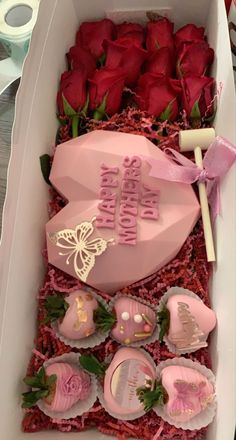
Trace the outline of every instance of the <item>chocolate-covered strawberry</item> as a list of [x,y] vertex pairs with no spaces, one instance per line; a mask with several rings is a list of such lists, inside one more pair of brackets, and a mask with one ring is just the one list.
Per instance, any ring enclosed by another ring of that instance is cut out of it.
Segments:
[[110,313],[100,307],[95,312],[95,321],[98,328],[109,328],[111,332],[110,334],[115,340],[124,345],[132,345],[132,343],[143,341],[152,335],[156,327],[156,314],[152,308],[140,302],[133,298],[126,296],[121,296],[114,300],[112,313]]
[[101,334],[105,334],[109,332],[111,336],[121,344],[128,345],[145,340],[151,336],[156,328],[156,313],[148,306],[140,302],[133,298],[127,296],[115,298],[111,312],[101,301],[95,298],[92,293],[80,290],[70,294],[67,296],[60,294],[48,296],[46,300],[45,306],[47,313],[47,317],[44,322],[51,321],[57,321],[58,327],[58,333],[73,341],[85,338],[93,334],[97,331]]
[[[180,426],[184,429],[197,429],[210,423],[214,415],[215,408],[214,401],[214,377],[212,372],[205,367],[196,362],[178,358],[160,363],[157,368],[147,352],[133,348],[121,348],[115,354],[109,365],[102,364],[93,356],[81,355],[80,360],[81,366],[86,370],[98,376],[101,382],[101,389],[99,393],[99,400],[106,410],[115,418],[126,420],[134,420],[152,409],[165,420],[176,426]],[[203,413],[203,418],[197,418]],[[194,423],[188,424],[194,418]]]
[[[146,387],[140,387],[137,391],[140,400],[143,404],[146,410],[154,408],[158,415],[162,417],[170,423],[175,425],[184,429],[194,429],[209,424],[213,415],[214,410],[209,414],[209,418],[206,422],[205,416],[201,419],[196,420],[196,417],[205,411],[210,405],[214,405],[214,386],[206,376],[197,370],[199,364],[191,361],[191,367],[187,367],[183,365],[177,365],[179,360],[177,358],[172,360],[173,364],[163,368],[159,377],[154,384],[151,390]],[[195,418],[195,424],[190,425],[188,422]],[[210,370],[205,369],[209,372]]]
[[98,307],[98,301],[89,291],[78,290],[66,296],[62,294],[57,294],[47,297],[45,305],[47,316],[44,322],[53,322],[57,321],[59,333],[70,340],[77,340],[85,338],[96,332],[96,325],[93,318],[94,312]]
[[176,353],[180,354],[194,351],[207,346],[207,339],[209,334],[214,328],[216,324],[216,316],[214,311],[209,308],[199,299],[186,294],[177,294],[170,295],[166,302],[158,313],[158,321],[160,328],[159,338],[161,342],[164,339],[170,349]]
[[91,380],[89,375],[74,365],[63,362],[55,362],[45,368],[43,366],[35,376],[26,376],[24,382],[32,388],[32,391],[30,391],[23,393],[23,408],[29,408],[37,404],[38,401],[43,400],[46,407],[51,411],[56,413],[60,412],[64,413],[75,405],[78,401],[87,399],[91,391]]

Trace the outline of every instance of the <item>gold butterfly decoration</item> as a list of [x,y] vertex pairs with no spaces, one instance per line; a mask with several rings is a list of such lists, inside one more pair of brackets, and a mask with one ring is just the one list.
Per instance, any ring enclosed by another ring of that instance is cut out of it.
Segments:
[[86,282],[88,276],[95,264],[95,257],[100,255],[106,251],[109,242],[113,242],[113,239],[107,241],[101,238],[96,238],[88,242],[89,237],[93,234],[94,230],[93,222],[96,220],[96,216],[89,222],[85,221],[78,225],[77,225],[75,229],[66,229],[53,233],[48,233],[49,238],[53,244],[65,250],[65,252],[59,252],[59,255],[68,256],[66,260],[66,264],[69,265],[72,258],[75,274],[81,281]]

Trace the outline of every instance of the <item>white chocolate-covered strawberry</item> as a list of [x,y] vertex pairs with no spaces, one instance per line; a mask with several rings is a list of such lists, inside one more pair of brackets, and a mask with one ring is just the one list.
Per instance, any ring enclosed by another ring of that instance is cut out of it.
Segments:
[[94,321],[94,312],[98,307],[98,303],[94,296],[89,292],[81,290],[78,290],[66,296],[61,294],[49,296],[47,298],[45,306],[48,314],[48,321],[58,321],[58,330],[60,334],[69,339],[73,340],[77,340],[85,338],[96,332],[96,325]]
[[80,400],[84,400],[87,399],[91,391],[91,380],[88,374],[74,365],[64,362],[56,362],[45,368],[43,366],[39,371],[36,376],[27,376],[24,380],[25,383],[33,388],[33,391],[27,392],[23,394],[23,407],[28,408],[35,405],[38,400],[44,400],[45,406],[55,413],[60,412],[65,412]]
[[207,339],[209,334],[214,328],[216,324],[216,316],[214,311],[209,308],[199,299],[190,296],[186,294],[177,294],[169,297],[163,309],[158,314],[158,322],[160,326],[160,333],[159,338],[162,342],[163,339],[172,344],[175,352],[180,353],[192,352],[207,346]]

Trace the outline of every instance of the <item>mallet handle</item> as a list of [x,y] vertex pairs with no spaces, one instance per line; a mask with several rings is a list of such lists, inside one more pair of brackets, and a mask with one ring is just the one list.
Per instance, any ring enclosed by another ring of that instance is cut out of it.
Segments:
[[[215,255],[214,245],[213,238],[211,223],[208,201],[205,184],[203,183],[198,183],[199,197],[200,201],[201,209],[203,224],[205,240],[207,256],[207,261],[212,262],[216,260]],[[196,165],[203,170],[202,152],[201,148],[198,146],[194,148],[195,161]]]

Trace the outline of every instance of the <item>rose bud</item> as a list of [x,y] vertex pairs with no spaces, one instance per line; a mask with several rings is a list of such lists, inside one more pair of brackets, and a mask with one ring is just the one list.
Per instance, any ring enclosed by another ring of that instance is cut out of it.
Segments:
[[178,49],[180,45],[185,42],[189,42],[193,43],[196,42],[200,42],[204,40],[204,31],[205,31],[203,27],[198,27],[193,24],[187,24],[178,30],[175,34],[175,44]]
[[143,67],[143,72],[148,72],[160,75],[164,75],[168,77],[171,77],[174,69],[174,60],[172,51],[167,47],[163,47],[159,49],[149,53],[148,57]]
[[210,48],[207,42],[204,41],[191,44],[182,44],[178,52],[177,61],[177,66],[176,68],[178,77],[181,78],[187,76],[200,76],[204,75],[209,67],[212,63],[214,59],[214,50]]
[[207,347],[207,339],[209,334],[214,328],[216,324],[216,317],[215,312],[206,306],[200,299],[194,298],[186,294],[176,294],[169,297],[166,303],[158,314],[158,323],[160,327],[159,339],[162,343],[163,337],[165,342],[169,343],[173,346],[172,350],[177,354],[183,354],[187,352],[193,352],[203,347]]
[[57,104],[60,117],[62,115],[69,114],[68,107],[71,109],[71,115],[74,111],[74,114],[79,112],[84,106],[86,102],[87,94],[86,87],[86,83],[87,77],[85,69],[81,66],[80,68],[76,70],[63,73],[61,77],[59,90],[57,96]]
[[43,400],[47,408],[56,413],[59,412],[64,412],[68,410],[80,400],[84,400],[87,399],[91,391],[91,380],[89,375],[74,365],[62,362],[56,362],[45,368],[43,366],[35,376],[26,376],[24,382],[28,385],[33,388],[33,391],[23,393],[23,401],[22,408],[29,408],[35,405],[39,400]]
[[104,45],[106,56],[106,68],[114,69],[118,68],[122,68],[125,74],[125,83],[128,87],[132,87],[137,81],[140,74],[141,67],[147,56],[147,52],[143,49],[134,44],[130,41],[131,44],[126,45],[127,41],[120,42],[120,39],[115,41],[105,41]]
[[142,46],[144,42],[145,36],[144,29],[140,24],[134,23],[126,23],[126,22],[116,25],[117,39],[124,39],[126,38],[132,40],[133,44],[135,44],[139,46]]
[[96,60],[89,50],[79,46],[73,46],[73,48],[72,46],[67,54],[66,54],[70,70],[75,70],[80,68],[80,66],[83,66],[86,72],[87,77],[91,77],[96,69]]
[[179,111],[179,107],[178,103],[179,97],[182,92],[179,80],[174,80],[160,75],[156,75],[148,72],[144,74],[140,77],[136,91],[136,95],[135,99],[138,106],[141,110],[146,110],[149,114],[157,117],[161,120],[174,120],[177,118]]
[[154,21],[148,22],[147,27],[146,46],[148,51],[153,51],[162,47],[169,47],[172,51],[174,48],[174,41],[173,34],[174,24],[167,19],[163,17],[158,20],[159,21]]
[[183,90],[183,97],[182,106],[185,111],[188,118],[194,122],[199,122],[202,118],[206,118],[212,116],[214,109],[213,101],[214,95],[214,79],[206,77],[187,77],[182,79],[181,82]]
[[90,109],[94,111],[94,118],[99,120],[103,118],[107,114],[111,116],[119,111],[121,106],[122,95],[124,88],[125,78],[125,74],[123,70],[119,68],[115,69],[110,69],[105,67],[95,72],[94,76],[89,82],[89,105]]
[[115,26],[111,20],[107,19],[104,19],[100,21],[88,22],[84,22],[81,24],[76,36],[76,45],[89,49],[93,56],[94,56],[98,59],[102,56],[104,51],[103,48],[103,40],[112,40],[115,35]]

